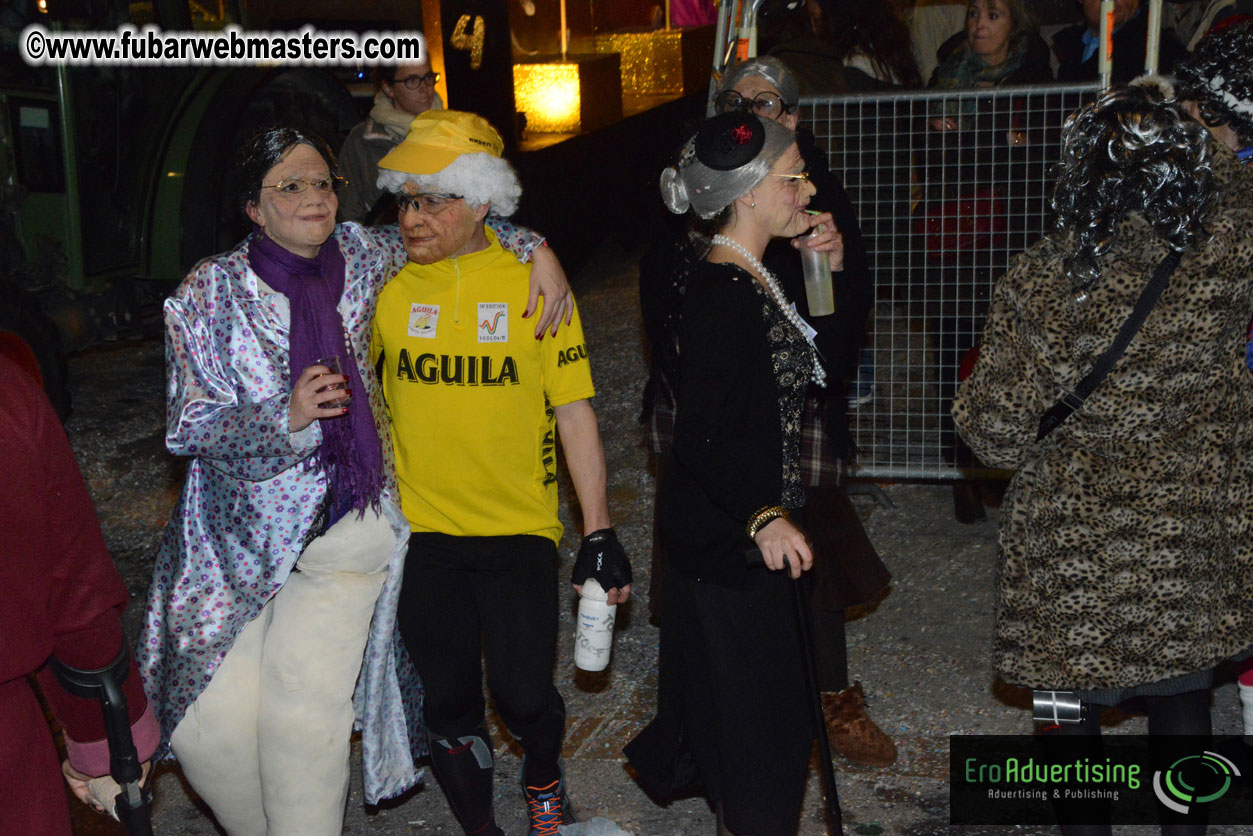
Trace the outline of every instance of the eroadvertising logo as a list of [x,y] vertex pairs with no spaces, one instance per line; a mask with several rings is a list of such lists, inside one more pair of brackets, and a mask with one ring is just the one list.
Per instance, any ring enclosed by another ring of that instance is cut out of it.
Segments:
[[1136,824],[1154,825],[1162,821],[1253,824],[1253,790],[1245,776],[1252,772],[1253,750],[1246,748],[1242,738],[1168,737],[1110,734],[1095,736],[1048,733],[1030,736],[950,736],[950,822],[963,825]]
[[1155,771],[1153,778],[1153,789],[1158,799],[1164,806],[1181,814],[1188,814],[1194,805],[1211,803],[1223,797],[1233,786],[1233,779],[1243,777],[1235,763],[1222,755],[1211,751],[1206,751],[1201,754],[1185,756],[1174,762],[1168,769]]

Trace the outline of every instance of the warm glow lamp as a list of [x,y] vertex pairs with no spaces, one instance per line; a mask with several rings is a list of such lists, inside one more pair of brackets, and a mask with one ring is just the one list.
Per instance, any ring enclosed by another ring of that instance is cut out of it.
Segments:
[[514,83],[516,107],[527,115],[527,130],[544,133],[563,133],[578,132],[580,125],[580,95],[578,66],[573,63],[548,63],[514,64]]
[[622,99],[619,55],[599,54],[571,55],[564,60],[538,61],[514,64],[515,107],[526,114],[528,133],[575,133],[591,131],[622,119]]

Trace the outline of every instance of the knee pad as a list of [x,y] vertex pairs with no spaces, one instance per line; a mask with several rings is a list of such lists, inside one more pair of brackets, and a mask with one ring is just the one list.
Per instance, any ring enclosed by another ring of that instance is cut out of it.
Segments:
[[465,756],[472,756],[480,769],[491,769],[493,765],[493,756],[490,734],[483,722],[468,734],[451,737],[439,735],[428,730],[428,742],[432,759],[446,760],[451,759],[463,760]]
[[481,722],[470,734],[453,737],[447,737],[428,732],[432,768],[436,775],[458,821],[466,833],[483,833],[494,820],[492,809],[493,789],[493,755],[485,722]]

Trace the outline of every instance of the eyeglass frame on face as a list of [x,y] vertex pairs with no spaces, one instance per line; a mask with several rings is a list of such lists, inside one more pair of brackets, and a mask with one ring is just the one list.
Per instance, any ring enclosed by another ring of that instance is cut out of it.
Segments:
[[810,184],[814,181],[809,178],[809,169],[805,169],[800,174],[777,174],[773,172],[769,172],[770,177],[780,177],[788,179],[788,185],[792,185],[792,187],[799,187],[802,181]]
[[417,90],[419,86],[425,85],[434,88],[441,76],[439,72],[434,71],[430,71],[422,75],[411,75],[404,79],[396,79],[390,83],[402,85],[409,90]]
[[332,194],[347,185],[349,181],[341,177],[328,177],[322,180],[312,182],[299,178],[283,178],[274,184],[268,185],[262,184],[259,189],[274,189],[276,195],[283,197],[295,197],[301,195],[310,188],[325,194]]
[[[761,91],[750,100],[733,89],[727,89],[715,96],[714,104],[720,114],[734,111],[751,112],[756,115],[776,119],[793,111],[796,107],[796,103],[787,103],[781,95],[768,91]],[[773,111],[774,105],[768,100],[762,101],[763,96],[777,100],[779,109],[778,115],[760,110]],[[729,95],[737,98],[739,103],[731,104],[728,100]]]
[[[444,193],[423,193],[411,194],[404,192],[394,193],[394,198],[400,213],[410,210],[417,212],[424,212],[429,215],[437,215],[447,209],[453,201],[464,200],[463,196]],[[430,199],[434,199],[438,202],[432,207],[429,203]]]

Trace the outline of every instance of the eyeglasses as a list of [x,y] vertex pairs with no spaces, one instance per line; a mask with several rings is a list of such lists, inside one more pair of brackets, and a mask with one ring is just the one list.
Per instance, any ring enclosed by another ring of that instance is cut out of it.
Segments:
[[434,87],[440,79],[440,73],[432,71],[422,75],[413,75],[403,79],[397,79],[392,83],[402,85],[409,90],[415,90],[424,85],[430,87]]
[[285,178],[272,185],[261,185],[261,189],[274,189],[277,194],[284,196],[294,196],[302,194],[309,188],[322,193],[329,193],[337,191],[347,185],[348,180],[338,177],[332,177],[312,182],[297,178]]
[[399,211],[403,213],[408,210],[416,212],[425,212],[430,215],[439,214],[455,201],[462,200],[462,196],[437,193],[421,193],[417,194],[397,193],[395,198]]
[[809,171],[806,170],[796,174],[770,173],[770,176],[785,178],[792,180],[796,185],[796,181],[810,182],[811,176]]
[[737,110],[747,112],[766,118],[776,119],[792,110],[795,105],[786,103],[780,95],[767,91],[763,91],[751,99],[747,99],[734,90],[726,90],[719,94],[714,101],[716,111],[721,114]]

